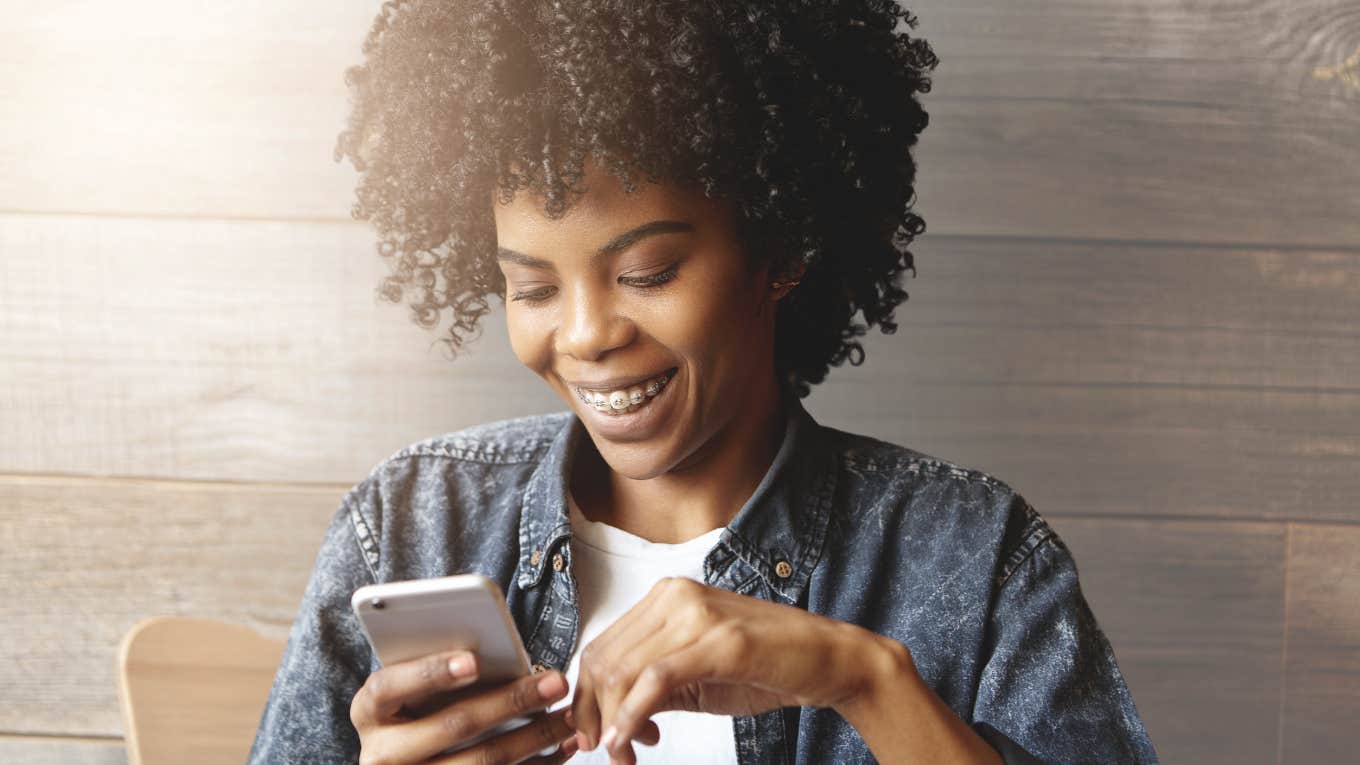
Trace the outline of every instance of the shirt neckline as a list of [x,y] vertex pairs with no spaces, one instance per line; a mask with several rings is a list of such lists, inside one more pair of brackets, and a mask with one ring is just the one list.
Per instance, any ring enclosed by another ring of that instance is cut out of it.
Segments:
[[606,523],[589,520],[579,508],[572,494],[568,489],[569,517],[573,538],[598,551],[611,555],[628,558],[685,557],[701,556],[712,548],[719,540],[727,527],[720,526],[691,539],[677,543],[664,543],[651,541]]

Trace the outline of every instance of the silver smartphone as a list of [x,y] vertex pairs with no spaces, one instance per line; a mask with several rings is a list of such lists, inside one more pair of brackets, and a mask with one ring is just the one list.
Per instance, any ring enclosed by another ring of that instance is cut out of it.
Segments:
[[[476,573],[438,578],[368,585],[353,592],[351,606],[368,640],[380,662],[385,665],[456,649],[466,649],[476,652],[479,670],[478,684],[499,685],[531,673],[528,657],[499,587],[493,580]],[[447,750],[454,752],[527,724],[531,718],[517,718]],[[543,751],[544,756],[555,751],[554,747]]]

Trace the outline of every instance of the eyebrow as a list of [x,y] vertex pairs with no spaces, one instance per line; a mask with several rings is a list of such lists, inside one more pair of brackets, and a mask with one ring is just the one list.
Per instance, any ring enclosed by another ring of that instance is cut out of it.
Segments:
[[[627,249],[646,237],[670,233],[694,232],[694,226],[688,222],[673,220],[656,220],[639,226],[615,237],[600,248],[589,260],[592,267],[600,261],[614,254]],[[549,261],[531,256],[503,247],[498,247],[497,261],[514,263],[530,267],[556,271],[555,266]]]

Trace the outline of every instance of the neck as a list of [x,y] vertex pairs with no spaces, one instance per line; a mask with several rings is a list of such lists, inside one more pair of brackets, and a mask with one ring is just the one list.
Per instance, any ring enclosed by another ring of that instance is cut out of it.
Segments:
[[772,463],[783,438],[783,414],[777,386],[772,378],[768,389],[748,398],[745,414],[714,435],[694,453],[666,474],[644,480],[630,479],[611,470],[588,439],[584,439],[572,491],[584,515],[590,520],[606,523],[653,542],[674,544],[684,542],[729,523],[757,488]]

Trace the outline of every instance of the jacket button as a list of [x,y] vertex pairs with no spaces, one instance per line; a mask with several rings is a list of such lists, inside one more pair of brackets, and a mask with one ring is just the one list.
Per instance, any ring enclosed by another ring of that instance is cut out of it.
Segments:
[[787,578],[791,575],[793,570],[791,564],[784,560],[781,560],[776,563],[775,570],[776,575],[781,578]]
[[532,666],[532,670],[534,674],[538,674],[544,672],[548,670],[547,666],[541,663],[534,663]]
[[543,556],[541,550],[536,549],[532,551],[530,559],[530,565],[537,566]]
[[552,556],[552,566],[555,572],[559,572],[563,571],[565,567],[565,561],[563,556],[559,553]]

